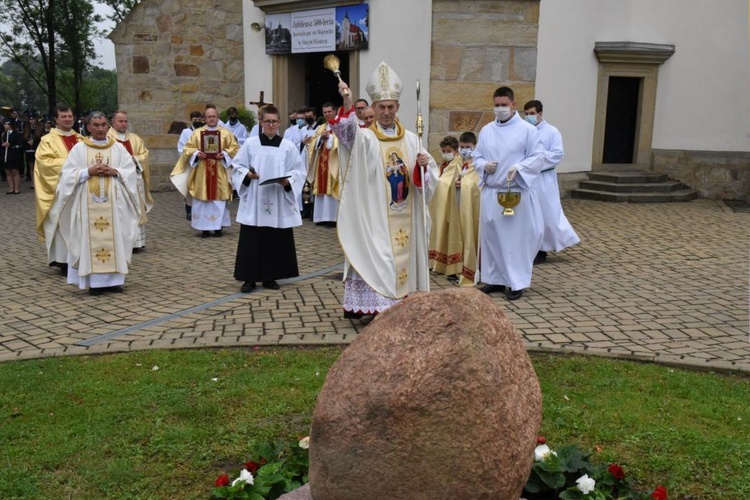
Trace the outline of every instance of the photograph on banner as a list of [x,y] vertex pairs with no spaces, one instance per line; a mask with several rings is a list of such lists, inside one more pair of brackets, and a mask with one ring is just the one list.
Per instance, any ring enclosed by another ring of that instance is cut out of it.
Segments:
[[291,13],[292,53],[304,53],[334,51],[336,38],[336,8],[323,9],[311,10]]
[[336,8],[336,50],[362,50],[368,48],[369,34],[369,4],[360,4]]
[[285,13],[283,14],[275,14],[266,16],[265,23],[265,34],[266,54],[271,55],[290,54],[292,46],[292,37],[290,29],[291,23],[291,13]]

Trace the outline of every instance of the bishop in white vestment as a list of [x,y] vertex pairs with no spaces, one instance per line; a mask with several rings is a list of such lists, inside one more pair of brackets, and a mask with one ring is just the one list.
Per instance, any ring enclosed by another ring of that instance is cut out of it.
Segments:
[[[369,128],[360,128],[352,106],[351,92],[343,81],[339,89],[345,101],[332,128],[338,138],[342,184],[337,224],[339,239],[345,255],[344,317],[354,318],[381,312],[403,299],[411,292],[429,289],[428,252],[430,217],[426,212],[427,228],[423,218],[423,196],[428,204],[438,177],[438,167],[434,160],[424,149],[417,135],[404,129],[396,117],[402,85],[400,79],[390,67],[381,62],[369,80],[366,88],[376,113],[376,123]],[[425,175],[423,188],[420,171]]]

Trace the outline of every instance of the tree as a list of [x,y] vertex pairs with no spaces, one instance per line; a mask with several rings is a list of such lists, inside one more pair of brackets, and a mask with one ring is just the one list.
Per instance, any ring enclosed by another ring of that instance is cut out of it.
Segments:
[[130,12],[141,0],[100,0],[100,3],[108,6],[113,9],[113,13],[108,17],[118,24],[124,20],[124,19]]
[[94,9],[89,0],[58,0],[58,15],[57,21],[59,37],[61,41],[59,59],[61,66],[70,71],[61,72],[61,77],[72,75],[72,87],[73,91],[72,100],[69,95],[67,101],[74,103],[74,107],[78,113],[83,112],[82,97],[83,79],[84,71],[92,67],[90,61],[96,58],[93,41],[94,37],[101,36],[101,32],[96,28],[96,24],[104,21],[101,17],[94,14]]
[[55,22],[56,0],[0,0],[0,21],[10,27],[10,34],[6,34],[0,37],[0,55],[4,55],[22,67],[28,74],[34,83],[46,92],[49,111],[51,113],[56,104],[57,91],[56,86],[57,67],[56,54],[56,27]]

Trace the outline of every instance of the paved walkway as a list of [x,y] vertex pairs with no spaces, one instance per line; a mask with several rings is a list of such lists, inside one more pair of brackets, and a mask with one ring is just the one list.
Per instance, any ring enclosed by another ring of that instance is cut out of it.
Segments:
[[[66,355],[171,348],[314,344],[348,344],[366,325],[366,321],[342,319],[341,253],[335,230],[307,222],[295,231],[301,277],[284,283],[280,291],[257,290],[247,295],[238,293],[240,284],[232,276],[239,227],[231,227],[223,238],[200,239],[185,219],[179,193],[155,193],[156,207],[149,216],[147,250],[134,255],[125,293],[94,297],[65,283],[59,272],[46,266],[45,252],[34,233],[33,193],[25,182],[21,196],[0,196],[1,272],[0,361]],[[750,344],[748,340],[748,304],[750,213],[734,213],[721,202],[704,200],[672,204],[615,204],[578,200],[564,200],[565,209],[582,240],[579,245],[549,259],[535,269],[532,287],[521,300],[511,303],[499,295],[494,299],[512,319],[530,350],[561,350],[704,367],[750,370]],[[443,276],[433,277],[433,289],[453,287]]]

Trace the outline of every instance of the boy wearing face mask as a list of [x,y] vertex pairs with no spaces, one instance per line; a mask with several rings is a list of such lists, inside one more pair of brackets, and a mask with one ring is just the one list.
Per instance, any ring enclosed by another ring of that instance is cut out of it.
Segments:
[[461,174],[457,181],[460,222],[463,248],[462,254],[463,258],[463,263],[459,279],[459,286],[470,286],[474,284],[477,267],[480,201],[480,178],[474,167],[472,156],[475,149],[477,140],[475,134],[471,132],[464,132],[459,139],[459,153],[463,162]]
[[[495,120],[484,126],[480,132],[476,149],[473,154],[475,168],[482,181],[480,224],[480,278],[486,285],[481,289],[486,293],[505,292],[507,300],[517,300],[530,285],[534,258],[540,247],[543,233],[543,223],[541,211],[536,195],[531,188],[544,166],[544,148],[535,127],[518,116],[513,90],[508,87],[499,87],[493,95]],[[498,204],[497,193],[509,191],[521,193],[520,202],[515,209],[515,215],[503,215],[503,207]]]
[[460,177],[463,161],[458,153],[459,142],[454,136],[446,136],[440,143],[443,160],[439,168],[440,176],[438,180],[434,196],[429,203],[429,207],[432,223],[429,242],[429,264],[432,271],[436,273],[446,274],[449,280],[458,281],[458,274],[462,269],[462,248],[460,219],[457,196],[458,187],[457,183]]
[[240,147],[241,147],[249,135],[247,129],[243,123],[239,121],[238,115],[238,111],[236,107],[229,107],[227,110],[228,122],[226,122],[225,127],[231,131],[235,136]]
[[562,160],[564,155],[562,138],[558,129],[547,122],[543,119],[543,104],[537,100],[533,100],[526,103],[524,107],[525,119],[537,128],[545,151],[544,156],[545,164],[538,179],[533,186],[541,207],[544,223],[544,234],[541,247],[532,263],[537,264],[544,262],[549,251],[558,252],[576,244],[580,241],[574,230],[564,214],[560,199],[558,182],[555,168]]

